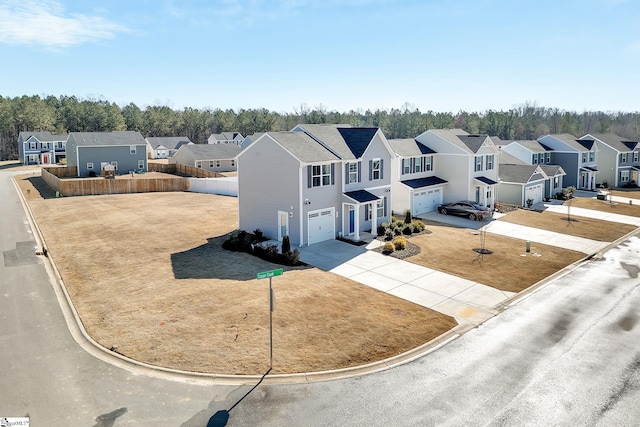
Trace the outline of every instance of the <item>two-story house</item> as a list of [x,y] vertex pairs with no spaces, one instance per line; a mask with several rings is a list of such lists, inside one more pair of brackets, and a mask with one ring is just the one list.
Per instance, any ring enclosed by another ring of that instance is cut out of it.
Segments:
[[151,159],[163,159],[172,157],[181,146],[187,144],[193,144],[188,137],[147,137],[146,140],[147,144],[148,156]]
[[538,138],[538,142],[553,151],[553,163],[562,167],[566,174],[564,178],[564,185],[586,190],[595,190],[597,181],[598,173],[597,159],[598,149],[593,140],[580,140],[570,134],[561,134],[545,135]]
[[238,132],[222,132],[224,133],[212,134],[208,139],[208,144],[231,144],[240,145],[244,142],[244,138],[242,134]]
[[28,165],[35,164],[46,165],[60,163],[66,156],[65,148],[68,135],[53,135],[47,131],[41,132],[20,132],[18,139],[18,144],[19,158],[22,164]]
[[354,128],[347,125],[305,125],[297,125],[291,132],[268,132],[259,137],[240,153],[238,161],[239,228],[246,230],[261,229],[265,235],[280,240],[287,234],[293,245],[304,246],[334,238],[339,235],[359,240],[361,233],[372,230],[375,235],[377,225],[390,219],[391,187],[390,174],[392,151],[382,132],[377,128]]
[[400,214],[410,210],[413,216],[418,216],[435,210],[443,201],[444,187],[447,181],[435,175],[434,164],[437,160],[437,153],[428,147],[414,139],[391,139],[389,143],[394,152],[391,171],[392,193],[393,198],[392,203],[393,212]]
[[496,198],[496,191],[498,183],[498,150],[490,137],[486,135],[470,134],[461,129],[436,129],[427,131],[416,137],[416,141],[438,154],[433,165],[433,176],[447,182],[446,189],[443,195],[443,202],[448,203],[463,200],[469,200],[493,209]]
[[638,171],[640,171],[640,142],[636,141],[631,141],[612,133],[603,134],[599,133],[591,133],[580,138],[581,141],[592,141],[596,146],[598,150],[597,162],[599,174],[598,175],[598,183],[618,187],[629,185],[638,185]]
[[94,175],[100,176],[103,171],[109,169],[118,174],[123,174],[138,170],[147,171],[147,143],[144,138],[139,132],[131,131],[115,131],[111,132],[70,132],[66,145],[67,155],[67,167],[77,167],[77,177],[88,177]]

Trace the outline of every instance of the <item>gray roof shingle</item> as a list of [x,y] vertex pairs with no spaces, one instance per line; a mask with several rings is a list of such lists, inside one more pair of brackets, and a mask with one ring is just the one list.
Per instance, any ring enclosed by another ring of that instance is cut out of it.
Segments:
[[224,160],[236,158],[237,156],[242,150],[238,145],[234,144],[195,144],[191,145],[183,145],[179,150],[185,150],[191,153],[194,160]]
[[436,152],[419,142],[414,139],[393,139],[388,141],[391,147],[395,154],[401,157],[411,157],[420,156],[426,154],[432,154]]
[[104,146],[133,145],[146,145],[146,141],[140,133],[135,131],[115,131],[111,132],[71,132],[69,135],[69,139],[75,141],[78,146]]
[[168,149],[178,149],[182,145],[187,144],[191,142],[188,137],[148,137],[146,139],[151,147],[155,149],[159,146],[162,146]]
[[313,163],[340,160],[340,158],[319,143],[304,132],[292,131],[285,131],[281,132],[269,132],[266,134],[272,138],[299,160],[305,163]]

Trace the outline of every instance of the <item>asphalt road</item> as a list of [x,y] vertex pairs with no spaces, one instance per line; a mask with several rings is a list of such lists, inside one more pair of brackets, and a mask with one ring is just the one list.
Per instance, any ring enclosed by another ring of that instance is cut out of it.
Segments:
[[225,426],[211,417],[219,411],[231,409],[226,426],[396,426],[462,425],[519,426],[524,425],[625,426],[638,425],[640,390],[640,277],[640,238],[633,238],[606,253],[604,259],[590,261],[440,349],[409,364],[378,373],[348,379],[300,385],[275,385],[263,383],[241,401],[250,388],[153,378],[108,364],[80,348],[69,332],[42,259],[33,255],[35,241],[9,175],[11,170],[0,170],[0,358],[0,417],[30,417],[32,426]]

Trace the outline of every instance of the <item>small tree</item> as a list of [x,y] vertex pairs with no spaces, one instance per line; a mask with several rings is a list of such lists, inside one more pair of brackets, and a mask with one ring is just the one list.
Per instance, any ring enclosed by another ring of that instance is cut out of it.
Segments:
[[283,255],[286,255],[291,252],[290,239],[288,235],[284,235],[282,240],[281,251]]
[[406,224],[411,224],[412,220],[412,217],[411,212],[408,208],[405,213],[405,217],[404,222]]

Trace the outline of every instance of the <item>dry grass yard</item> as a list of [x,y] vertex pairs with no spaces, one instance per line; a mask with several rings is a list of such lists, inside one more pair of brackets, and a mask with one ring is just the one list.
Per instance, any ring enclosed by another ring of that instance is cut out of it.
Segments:
[[[473,250],[482,247],[481,234],[475,230],[444,225],[431,221],[425,221],[430,234],[424,234],[409,238],[411,242],[421,247],[420,253],[405,260],[421,265],[449,273],[505,291],[519,292],[558,271],[568,265],[584,257],[582,253],[531,242],[531,253],[522,256],[525,252],[525,242],[518,239],[485,233],[484,248],[492,250],[493,254],[481,255]],[[542,256],[533,256],[534,252]]]
[[[541,212],[518,209],[507,214],[499,219],[499,220],[551,231],[584,238],[606,242],[611,242],[637,229],[634,226],[573,215],[569,208],[570,218],[570,222],[567,215],[545,211]],[[576,198],[571,201],[571,206],[578,206],[577,202],[584,200],[588,201],[592,199],[586,199]],[[580,206],[590,209],[586,205]],[[602,203],[602,201],[593,200],[593,201]],[[640,206],[635,208],[640,210]]]
[[[228,234],[237,229],[237,198],[189,193],[155,193],[55,198],[38,176],[30,174],[16,179],[26,197],[86,330],[100,344],[139,361],[175,369],[226,374],[263,374],[269,366],[269,336],[268,281],[255,279],[256,273],[280,267],[249,255],[222,250],[221,244]],[[312,372],[360,365],[396,355],[428,342],[455,326],[452,318],[320,270],[308,267],[286,268],[284,275],[273,279],[276,301],[274,319],[274,373]]]
[[622,192],[614,191],[614,195],[616,196],[632,198],[637,200],[632,200],[633,204],[614,202],[612,202],[588,198],[575,198],[570,201],[570,206],[583,208],[630,216],[640,217],[640,192]]

